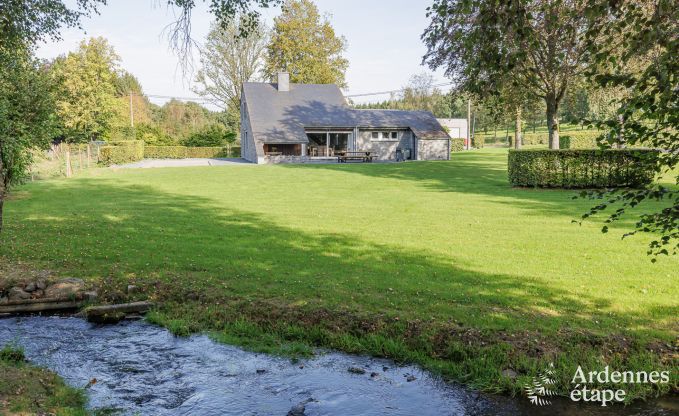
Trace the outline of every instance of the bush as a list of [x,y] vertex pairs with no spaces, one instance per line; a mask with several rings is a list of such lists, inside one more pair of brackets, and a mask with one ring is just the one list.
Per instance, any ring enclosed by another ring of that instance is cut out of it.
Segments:
[[[524,132],[522,136],[522,145],[528,145],[526,146],[535,145],[549,145],[549,136],[547,132],[537,133],[526,133]],[[512,134],[508,139],[510,146],[513,146],[514,138]]]
[[599,147],[597,139],[601,136],[603,132],[596,130],[584,130],[580,131],[570,131],[560,136],[560,140],[559,144],[561,149],[595,149]]
[[0,351],[0,360],[5,362],[18,363],[26,361],[26,357],[22,348],[11,344],[6,344]]
[[145,146],[144,153],[144,158],[159,159],[181,159],[186,158],[186,146]]
[[99,162],[105,165],[120,164],[134,162],[143,159],[144,155],[144,142],[135,140],[136,141],[127,141],[113,142],[108,146],[104,146],[99,149]]
[[211,158],[228,157],[227,149],[223,147],[186,147],[186,151],[187,157],[192,158]]
[[464,150],[464,143],[465,139],[463,138],[452,138],[451,141],[451,152],[460,152]]
[[472,138],[472,147],[479,149],[484,147],[485,143],[485,137],[482,135],[474,135]]
[[652,182],[655,175],[655,161],[657,157],[657,151],[648,149],[614,149],[606,150],[592,149],[558,150],[528,149],[526,150],[509,150],[509,181],[514,186],[553,187],[558,188],[591,188],[614,187],[641,187]]
[[207,158],[228,157],[227,149],[222,147],[197,147],[175,146],[145,146],[144,158],[163,158],[172,159],[195,158]]
[[202,130],[192,134],[182,143],[188,147],[221,147],[234,142],[236,138],[236,133],[234,132],[228,131],[220,125],[215,125],[213,124]]

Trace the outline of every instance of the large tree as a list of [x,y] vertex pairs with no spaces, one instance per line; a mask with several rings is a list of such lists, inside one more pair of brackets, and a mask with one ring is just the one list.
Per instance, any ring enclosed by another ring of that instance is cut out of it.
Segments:
[[53,101],[48,77],[44,68],[33,57],[28,47],[20,48],[16,46],[10,51],[0,47],[0,232],[2,228],[4,199],[11,186],[23,178],[32,161],[32,150],[48,147],[54,131]]
[[472,93],[486,95],[494,90],[498,91],[505,88],[502,84],[510,83],[512,89],[522,89],[526,95],[534,95],[545,100],[551,149],[559,149],[558,117],[559,107],[570,83],[583,73],[586,41],[584,35],[587,22],[584,11],[587,0],[515,0],[507,1],[485,0],[436,0],[428,12],[431,22],[422,37],[428,49],[423,61],[433,68],[444,68],[447,74],[464,89]]
[[104,38],[100,37],[81,42],[78,50],[56,60],[52,66],[53,79],[57,83],[59,91],[56,106],[66,139],[71,142],[81,142],[104,138],[109,134],[111,125],[116,114],[116,82],[119,58],[109,43]]
[[267,42],[267,30],[262,24],[255,24],[254,28],[241,36],[242,29],[250,24],[247,17],[236,17],[230,21],[226,28],[215,24],[211,28],[206,41],[200,52],[201,69],[197,73],[196,82],[198,86],[195,91],[202,96],[207,97],[215,104],[224,110],[239,111],[241,89],[244,82],[255,81],[261,79]]
[[[608,223],[620,220],[629,208],[633,208],[646,200],[657,200],[662,208],[641,215],[635,230],[626,235],[649,231],[660,237],[650,241],[648,253],[654,256],[676,254],[679,250],[679,176],[676,170],[679,165],[679,39],[679,9],[673,0],[624,0],[613,2],[606,0],[590,0],[586,14],[591,19],[588,33],[588,54],[593,64],[587,78],[607,91],[618,91],[613,101],[618,110],[607,119],[598,123],[598,127],[608,130],[603,147],[613,147],[623,143],[628,146],[639,145],[661,149],[653,158],[658,174],[675,178],[674,186],[666,186],[656,182],[642,189],[590,192],[590,196],[599,199],[600,203],[582,217],[586,218],[604,210],[615,209],[608,219]],[[600,24],[601,16],[606,24]]]
[[0,231],[2,227],[2,209],[5,197],[11,186],[22,178],[30,165],[32,151],[36,148],[46,147],[53,132],[52,96],[45,72],[33,56],[33,49],[38,42],[48,39],[59,39],[61,27],[78,26],[81,18],[95,11],[98,4],[106,2],[102,0],[77,0],[69,3],[59,0],[3,0],[0,7]]
[[310,0],[287,0],[282,7],[282,14],[275,18],[272,36],[267,47],[265,73],[271,80],[280,69],[289,72],[291,82],[315,84],[327,84],[334,83],[341,87],[346,87],[345,72],[348,67],[348,60],[342,56],[346,48],[346,42],[343,37],[337,36],[327,17],[322,17],[314,3]]

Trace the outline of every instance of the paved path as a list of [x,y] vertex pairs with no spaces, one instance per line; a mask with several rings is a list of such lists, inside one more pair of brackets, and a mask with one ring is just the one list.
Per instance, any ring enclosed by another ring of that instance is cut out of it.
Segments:
[[141,161],[117,166],[119,168],[149,168],[172,167],[206,166],[231,165],[247,165],[251,163],[241,158],[190,158],[186,159],[145,159]]

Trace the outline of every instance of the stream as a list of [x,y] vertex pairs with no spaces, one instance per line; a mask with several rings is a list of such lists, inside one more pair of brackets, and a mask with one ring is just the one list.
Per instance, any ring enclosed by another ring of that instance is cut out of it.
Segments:
[[[87,390],[90,408],[111,411],[115,414],[170,415],[285,415],[300,404],[304,405],[304,415],[542,415],[628,415],[661,416],[678,414],[679,406],[675,398],[623,407],[578,406],[564,399],[546,408],[533,407],[523,398],[485,396],[445,382],[415,366],[402,366],[388,360],[330,352],[294,363],[287,359],[245,351],[237,347],[217,343],[202,334],[180,339],[162,328],[140,321],[126,321],[116,325],[98,326],[76,318],[52,316],[48,317],[19,317],[0,319],[0,346],[11,341],[23,347],[31,363],[54,370],[71,385],[81,387],[96,379]],[[365,369],[351,373],[348,368]]]

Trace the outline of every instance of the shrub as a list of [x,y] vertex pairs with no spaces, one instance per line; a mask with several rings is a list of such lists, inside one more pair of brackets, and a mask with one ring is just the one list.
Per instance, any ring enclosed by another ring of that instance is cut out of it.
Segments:
[[224,146],[228,143],[233,143],[236,138],[236,132],[227,131],[223,126],[214,124],[202,130],[192,134],[182,143],[188,147],[220,147]]
[[509,181],[514,186],[523,186],[569,188],[635,187],[647,185],[653,181],[655,173],[655,161],[657,157],[657,151],[649,149],[614,149],[606,150],[592,149],[560,150],[527,149],[527,150],[509,150]]
[[100,163],[107,165],[128,163],[141,160],[144,156],[144,142],[135,140],[136,141],[127,141],[113,142],[108,146],[104,146],[99,149],[99,157]]
[[186,158],[186,146],[145,146],[144,153],[144,158],[161,159],[181,159]]
[[172,159],[195,158],[205,158],[228,157],[227,149],[222,147],[197,147],[175,146],[145,146],[144,158],[163,158]]
[[595,149],[599,147],[597,139],[601,136],[603,132],[596,130],[583,130],[579,131],[570,131],[560,136],[560,140],[559,144],[561,149]]
[[472,138],[472,146],[475,148],[479,149],[484,147],[485,143],[485,137],[482,135],[474,135]]
[[464,143],[465,139],[463,138],[452,138],[451,141],[451,152],[460,152],[464,150]]
[[0,351],[0,360],[6,362],[17,363],[26,361],[26,357],[22,348],[11,344],[6,344]]
[[187,157],[192,158],[209,158],[228,157],[227,149],[223,147],[186,147],[186,151]]

